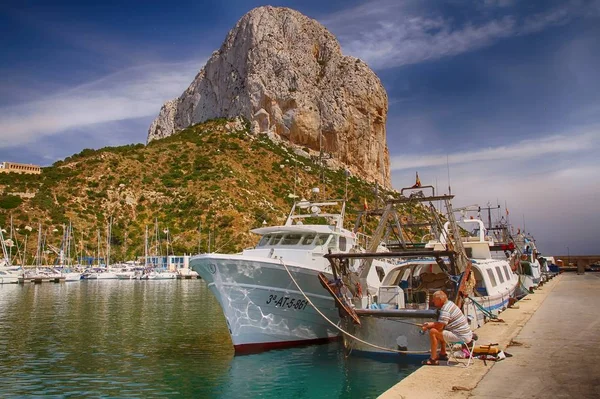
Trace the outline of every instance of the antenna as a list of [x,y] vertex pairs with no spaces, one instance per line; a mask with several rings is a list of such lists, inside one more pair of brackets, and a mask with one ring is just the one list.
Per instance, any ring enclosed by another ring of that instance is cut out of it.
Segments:
[[449,157],[447,153],[447,166],[448,184],[448,191],[449,195],[451,195],[451,191],[450,176],[449,161]]

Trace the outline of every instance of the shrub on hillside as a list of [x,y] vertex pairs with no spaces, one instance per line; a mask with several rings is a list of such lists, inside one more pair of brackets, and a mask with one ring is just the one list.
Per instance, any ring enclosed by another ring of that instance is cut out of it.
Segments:
[[0,196],[0,208],[7,209],[13,209],[18,207],[23,201],[20,197],[11,195],[2,195],[4,196]]

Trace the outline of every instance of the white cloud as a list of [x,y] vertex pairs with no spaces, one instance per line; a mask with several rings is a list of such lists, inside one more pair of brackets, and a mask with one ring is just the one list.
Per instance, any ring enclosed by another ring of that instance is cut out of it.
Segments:
[[107,76],[101,79],[24,104],[0,108],[0,124],[2,128],[0,147],[13,147],[33,141],[40,137],[83,126],[114,121],[137,118],[158,114],[161,106],[165,101],[181,94],[193,79],[204,61],[196,60],[180,63],[161,63],[136,66]]
[[589,131],[573,135],[557,135],[521,141],[510,145],[491,148],[486,148],[474,151],[468,151],[449,154],[400,155],[391,157],[391,170],[400,170],[441,166],[445,166],[448,161],[451,165],[484,161],[488,162],[493,161],[543,157],[553,154],[578,152],[600,147],[600,127],[592,127]]
[[408,0],[402,1],[374,0],[360,5],[351,9],[336,13],[323,20],[324,24],[338,35],[345,53],[361,58],[376,70],[431,60],[475,50],[489,45],[503,38],[527,34],[540,31],[549,27],[566,23],[574,17],[589,13],[589,8],[577,1],[572,1],[536,14],[523,17],[516,14],[509,14],[513,1],[488,1],[485,8],[496,7],[507,10],[504,15],[492,17],[485,13],[481,14],[478,23],[458,23],[453,18],[436,13],[434,4]]

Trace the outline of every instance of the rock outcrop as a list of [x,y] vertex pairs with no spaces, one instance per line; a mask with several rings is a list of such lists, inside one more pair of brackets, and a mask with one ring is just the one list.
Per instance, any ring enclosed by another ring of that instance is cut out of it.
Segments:
[[221,48],[213,54],[186,91],[179,98],[166,102],[149,129],[148,141],[168,136],[190,125],[214,118],[243,116],[251,122],[253,133],[267,132],[275,133],[293,144],[324,151],[345,164],[354,174],[390,187],[389,153],[386,142],[387,95],[379,79],[364,62],[356,58],[343,55],[337,39],[318,22],[292,9],[265,6],[254,9],[242,17],[228,35]]

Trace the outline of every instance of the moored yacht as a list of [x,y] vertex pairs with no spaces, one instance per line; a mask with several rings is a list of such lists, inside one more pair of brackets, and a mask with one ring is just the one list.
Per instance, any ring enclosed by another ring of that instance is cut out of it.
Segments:
[[[330,251],[344,253],[360,251],[357,235],[344,227],[345,202],[341,200],[321,202],[311,202],[303,200],[294,204],[284,225],[257,228],[250,231],[262,237],[255,248],[247,249],[239,254],[222,254],[212,253],[193,256],[190,260],[190,268],[198,273],[206,282],[222,308],[236,353],[252,352],[312,343],[326,342],[338,337],[338,331],[326,321],[308,302],[308,297],[329,319],[339,321],[339,316],[334,301],[320,284],[317,275],[322,272],[331,278],[329,263],[322,257]],[[368,288],[378,286],[380,282],[377,273],[384,274],[385,263],[379,260],[367,278]],[[296,280],[298,286],[293,282],[291,276]]]

